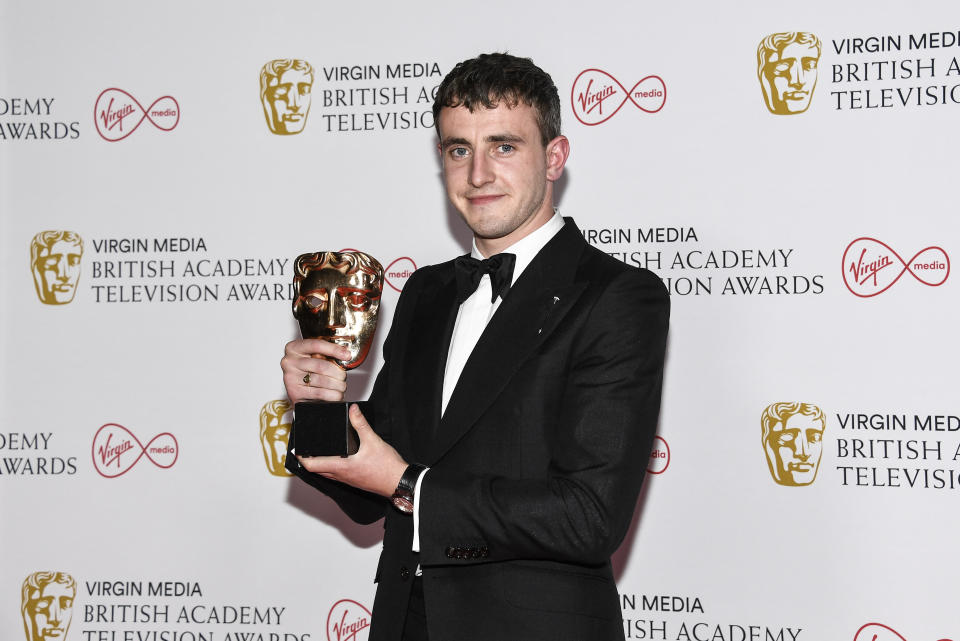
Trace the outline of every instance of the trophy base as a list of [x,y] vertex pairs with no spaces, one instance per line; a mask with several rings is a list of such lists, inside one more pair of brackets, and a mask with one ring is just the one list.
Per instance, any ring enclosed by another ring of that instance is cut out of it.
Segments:
[[[355,403],[338,402],[304,401],[296,403],[293,424],[289,440],[291,451],[300,456],[335,456],[346,457],[356,453],[359,447],[359,438],[349,419],[348,413],[350,405]],[[372,426],[372,412],[368,412],[368,402],[355,402]]]

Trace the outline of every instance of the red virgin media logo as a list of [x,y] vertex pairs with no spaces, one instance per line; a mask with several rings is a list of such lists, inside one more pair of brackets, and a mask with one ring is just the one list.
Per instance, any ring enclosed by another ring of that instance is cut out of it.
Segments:
[[670,451],[669,446],[666,440],[659,436],[655,436],[655,438],[647,467],[647,472],[654,474],[661,474],[666,471],[670,463]]
[[[888,626],[878,623],[868,623],[860,628],[857,632],[853,641],[907,641],[906,638]],[[938,641],[952,641],[945,638]]]
[[881,294],[894,285],[906,272],[922,284],[933,287],[940,286],[947,280],[950,270],[950,261],[946,251],[937,246],[931,246],[918,251],[910,260],[905,260],[888,245],[874,238],[860,237],[851,242],[844,252],[842,260],[842,274],[845,283],[850,292],[857,296],[866,298]]
[[102,138],[111,142],[123,140],[135,131],[145,120],[162,131],[170,131],[177,126],[180,116],[179,104],[172,96],[165,96],[157,98],[146,109],[130,94],[118,88],[108,88],[98,96],[94,109],[94,117],[96,129]]
[[610,119],[628,102],[643,112],[650,114],[659,112],[665,104],[667,92],[664,80],[656,75],[649,75],[636,82],[629,91],[616,78],[602,70],[591,68],[581,72],[574,81],[571,91],[571,103],[575,117],[583,124],[590,126],[598,125]]
[[177,441],[173,434],[166,432],[156,435],[145,445],[128,429],[118,424],[108,423],[99,428],[94,437],[92,447],[92,456],[94,467],[100,475],[106,478],[113,478],[123,475],[131,469],[144,457],[158,467],[166,469],[172,467],[178,458],[179,448]]
[[328,615],[326,628],[328,641],[364,641],[368,639],[371,614],[367,608],[358,602],[348,599],[342,599],[333,605]]

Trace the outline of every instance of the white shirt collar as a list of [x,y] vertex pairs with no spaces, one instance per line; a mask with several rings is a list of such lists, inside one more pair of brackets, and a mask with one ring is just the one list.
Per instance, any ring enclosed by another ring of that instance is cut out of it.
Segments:
[[[554,216],[543,225],[504,250],[502,253],[511,253],[516,256],[513,273],[513,283],[519,276],[542,249],[564,225],[563,217],[559,213],[558,209],[554,208]],[[485,257],[480,253],[474,240],[472,246],[471,257],[481,260]]]

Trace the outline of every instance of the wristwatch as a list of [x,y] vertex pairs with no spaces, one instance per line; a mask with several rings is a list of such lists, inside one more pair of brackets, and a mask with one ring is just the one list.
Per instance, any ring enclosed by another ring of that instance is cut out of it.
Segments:
[[414,509],[414,497],[416,484],[421,473],[427,469],[423,464],[411,463],[405,470],[394,493],[391,498],[393,505],[400,511],[407,514],[412,514]]

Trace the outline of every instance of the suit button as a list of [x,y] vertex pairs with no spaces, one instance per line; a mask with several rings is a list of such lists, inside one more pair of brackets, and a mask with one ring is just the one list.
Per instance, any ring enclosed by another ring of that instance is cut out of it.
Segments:
[[405,566],[401,566],[400,571],[400,576],[402,580],[405,580],[409,578],[410,574],[410,573],[409,569]]
[[447,558],[455,558],[456,554],[456,549],[453,547],[447,547],[445,550],[445,554]]

